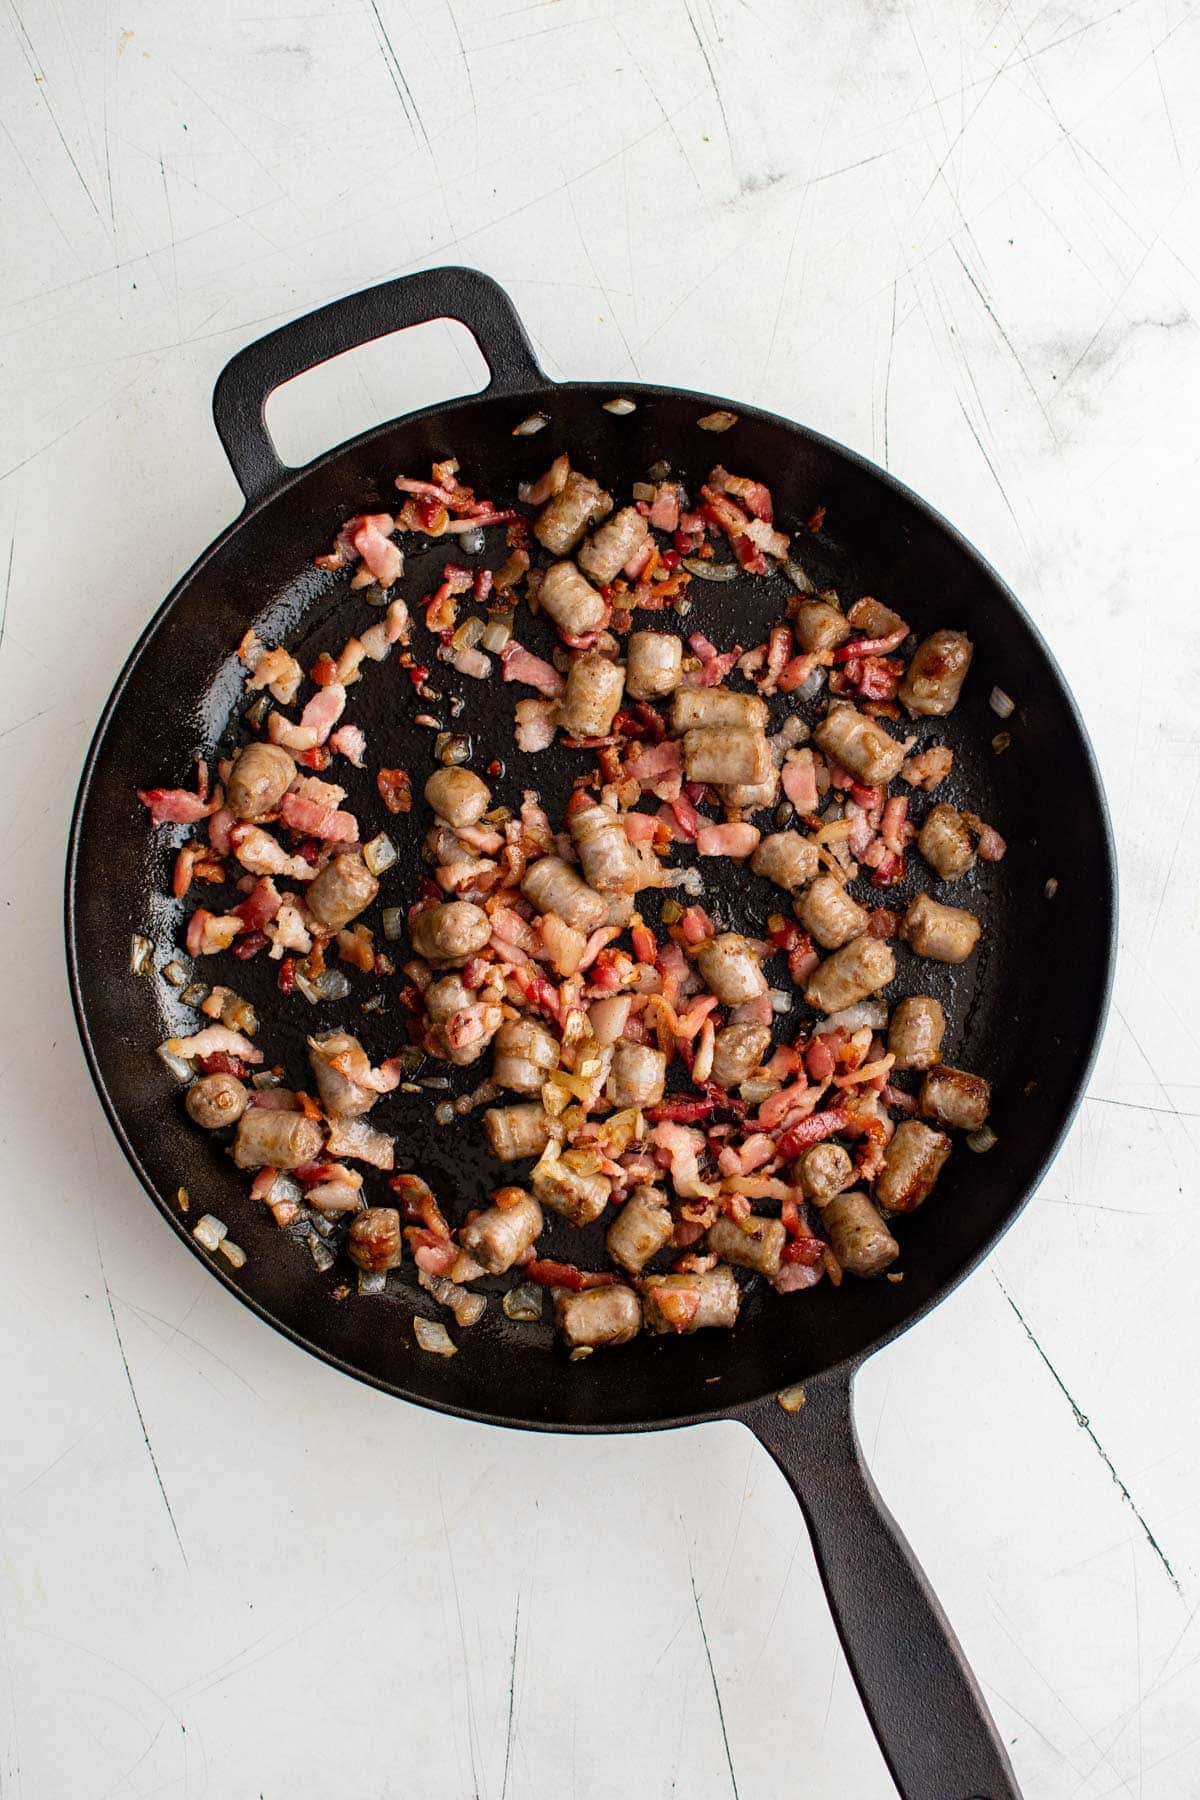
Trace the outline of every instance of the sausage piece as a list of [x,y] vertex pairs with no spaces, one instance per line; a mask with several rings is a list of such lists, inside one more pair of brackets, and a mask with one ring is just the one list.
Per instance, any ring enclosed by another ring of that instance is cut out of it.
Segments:
[[751,1269],[770,1278],[778,1274],[787,1233],[783,1221],[751,1215],[742,1223],[730,1218],[717,1219],[707,1232],[707,1248],[729,1263]]
[[821,874],[815,878],[795,906],[796,915],[808,935],[824,949],[835,950],[864,934],[871,919],[868,911],[856,902],[833,875]]
[[919,716],[943,716],[951,711],[957,703],[974,651],[971,641],[964,633],[943,629],[934,632],[919,645],[898,688],[898,696],[909,712]]
[[337,1030],[308,1038],[308,1054],[322,1105],[329,1116],[344,1118],[360,1117],[371,1109],[380,1097],[379,1089],[368,1081],[371,1070],[370,1059],[357,1037],[343,1031]]
[[436,966],[445,967],[461,966],[487,943],[492,933],[487,913],[471,902],[456,901],[428,907],[417,916],[409,929],[415,953]]
[[226,807],[241,821],[259,821],[274,813],[297,773],[295,760],[282,748],[266,742],[254,742],[244,748],[233,763],[226,787]]
[[425,784],[424,797],[435,813],[456,830],[475,825],[491,805],[491,793],[486,783],[475,773],[463,767],[445,767],[434,771]]
[[563,1161],[556,1159],[553,1163],[535,1169],[531,1177],[533,1191],[542,1204],[576,1227],[590,1224],[602,1214],[611,1196],[612,1182],[601,1174],[581,1175]]
[[[466,988],[459,975],[448,975],[430,983],[424,994],[426,1014],[433,1028],[429,1034],[430,1051],[460,1067],[468,1066],[482,1055],[501,1024],[503,1015],[499,1006],[481,1001],[478,994]],[[455,1017],[460,1014],[466,1015],[462,1020]]]
[[368,1273],[382,1273],[399,1266],[402,1260],[402,1244],[400,1215],[397,1209],[389,1207],[373,1207],[357,1212],[350,1225],[347,1240],[347,1254],[357,1267]]
[[926,894],[920,894],[909,904],[901,928],[901,934],[917,954],[941,962],[955,964],[966,960],[974,950],[981,934],[980,922],[971,911],[942,905]]
[[482,1116],[483,1129],[492,1153],[499,1161],[512,1161],[540,1155],[552,1140],[562,1141],[563,1128],[547,1114],[539,1102],[531,1102],[485,1110]]
[[573,470],[568,475],[562,489],[548,501],[533,525],[533,533],[543,547],[556,556],[567,556],[583,535],[589,524],[607,517],[613,506],[612,498],[591,478]]
[[345,928],[369,906],[379,892],[379,884],[358,853],[344,852],[334,857],[308,887],[305,898],[308,911],[321,929],[330,933]]
[[538,858],[529,866],[520,889],[539,914],[553,913],[573,929],[589,934],[605,922],[607,914],[605,899],[588,886],[575,867],[556,855]]
[[801,650],[811,652],[833,649],[845,642],[851,635],[851,627],[844,615],[836,608],[827,603],[815,600],[804,600],[797,604],[792,615],[793,630]]
[[683,741],[683,758],[688,781],[712,782],[718,785],[757,784],[766,781],[774,766],[769,746],[761,731],[733,725],[691,727],[686,731]]
[[717,1033],[714,1044],[711,1077],[714,1083],[727,1090],[739,1085],[760,1065],[771,1042],[771,1028],[765,1025],[737,1024],[728,1026]]
[[944,881],[956,880],[973,868],[977,861],[972,835],[964,815],[949,804],[939,803],[933,807],[921,826],[917,840],[920,852]]
[[801,1187],[806,1197],[822,1207],[849,1186],[854,1174],[853,1165],[849,1154],[841,1145],[827,1141],[810,1147],[797,1161],[796,1167]]
[[628,1287],[618,1284],[595,1287],[578,1292],[560,1290],[555,1294],[554,1305],[556,1323],[566,1345],[573,1349],[585,1347],[593,1348],[617,1346],[631,1341],[641,1329],[641,1310],[636,1294]]
[[950,1152],[950,1140],[944,1133],[933,1130],[916,1120],[903,1120],[896,1128],[887,1148],[884,1165],[875,1181],[875,1194],[880,1203],[891,1211],[906,1212],[914,1210],[930,1193]]
[[640,863],[636,850],[629,841],[620,818],[613,810],[601,803],[577,808],[570,816],[570,831],[579,853],[585,879],[590,887],[600,892],[632,892],[638,886]]
[[684,688],[676,692],[672,709],[672,727],[677,736],[693,728],[734,727],[760,732],[764,731],[768,720],[768,704],[759,696],[732,692],[722,688]]
[[608,734],[620,705],[624,688],[624,668],[596,652],[590,651],[574,657],[568,674],[565,693],[559,707],[558,724],[564,734],[579,738],[601,737]]
[[580,548],[577,557],[579,566],[591,580],[602,585],[612,582],[644,542],[649,532],[648,522],[634,505],[619,508]]
[[620,1208],[606,1235],[606,1244],[610,1257],[629,1273],[640,1274],[647,1262],[670,1242],[675,1227],[665,1195],[657,1188],[644,1185],[636,1188]]
[[976,1131],[986,1123],[990,1107],[990,1083],[984,1078],[962,1070],[939,1064],[930,1068],[921,1086],[919,1104],[922,1113],[942,1125],[966,1131]]
[[538,592],[539,604],[561,631],[573,636],[583,636],[602,627],[608,612],[605,600],[569,560],[555,563],[546,573]]
[[924,995],[910,995],[900,1000],[891,1014],[888,1036],[888,1051],[894,1056],[896,1069],[926,1070],[937,1062],[946,1028],[946,1019],[943,1007],[935,997]]
[[606,1087],[606,1095],[613,1108],[645,1107],[656,1103],[662,1099],[665,1087],[666,1055],[650,1045],[621,1040],[616,1045]]
[[745,937],[737,933],[725,932],[705,941],[698,949],[697,962],[707,987],[724,1004],[736,1006],[768,992],[768,984],[760,966],[758,958]]
[[765,780],[751,783],[723,784],[721,788],[721,796],[726,806],[746,812],[752,812],[774,805],[777,799],[780,782],[780,769],[773,767]]
[[843,702],[832,707],[826,717],[814,729],[813,738],[824,753],[861,782],[871,786],[885,786],[898,774],[906,755],[905,748],[872,719],[859,712],[853,705]]
[[490,1275],[506,1273],[533,1245],[544,1226],[543,1213],[537,1200],[521,1188],[502,1189],[497,1197],[507,1201],[504,1205],[496,1204],[481,1213],[459,1230],[459,1241]]
[[626,691],[634,699],[651,700],[672,692],[678,687],[682,670],[682,643],[676,635],[645,630],[632,633],[626,641]]
[[736,1321],[742,1292],[730,1267],[720,1266],[708,1272],[645,1277],[641,1284],[644,1321],[647,1329],[660,1334],[665,1332],[688,1333],[710,1327],[731,1328]]
[[879,1274],[895,1260],[899,1253],[899,1246],[876,1209],[865,1194],[856,1191],[839,1195],[830,1201],[823,1210],[822,1217],[835,1256],[844,1271],[865,1278]]
[[540,1094],[547,1074],[559,1065],[560,1045],[548,1028],[532,1019],[522,1018],[504,1021],[494,1039],[493,1081],[501,1088],[523,1094]]
[[796,894],[817,876],[819,865],[819,848],[796,830],[769,834],[762,839],[751,860],[751,867],[755,873]]
[[193,1124],[202,1126],[205,1131],[220,1131],[222,1125],[236,1125],[250,1103],[250,1095],[235,1075],[201,1075],[189,1088],[182,1101]]
[[864,935],[851,941],[824,960],[812,975],[805,990],[805,1000],[811,1006],[825,1013],[838,1012],[880,990],[894,978],[896,970],[895,957],[889,945],[880,939]]
[[250,1106],[240,1118],[233,1147],[233,1159],[237,1167],[244,1169],[271,1167],[281,1170],[291,1170],[313,1161],[323,1149],[324,1133],[321,1125],[300,1112],[276,1111]]

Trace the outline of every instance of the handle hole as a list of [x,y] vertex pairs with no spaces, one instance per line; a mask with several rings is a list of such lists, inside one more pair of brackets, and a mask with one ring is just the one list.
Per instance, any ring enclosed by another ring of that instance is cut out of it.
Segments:
[[278,387],[268,400],[264,417],[279,458],[290,467],[300,467],[330,447],[398,415],[480,391],[489,382],[488,366],[472,334],[459,321],[441,319],[396,332],[333,358]]

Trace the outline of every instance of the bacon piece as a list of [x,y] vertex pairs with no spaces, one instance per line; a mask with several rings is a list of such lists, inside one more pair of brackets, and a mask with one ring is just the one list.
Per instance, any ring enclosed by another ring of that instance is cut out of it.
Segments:
[[680,523],[679,491],[675,483],[659,483],[648,516],[648,522],[652,528],[674,533]]
[[549,663],[535,656],[511,637],[500,653],[504,681],[517,682],[533,687],[550,699],[559,699],[565,691],[566,679]]
[[668,1118],[654,1125],[650,1135],[660,1165],[669,1169],[675,1190],[681,1199],[711,1199],[719,1192],[716,1184],[702,1180],[699,1171],[699,1156],[705,1147],[704,1134]]
[[755,827],[747,823],[729,823],[717,825],[704,825],[696,833],[696,848],[700,856],[727,856],[736,860],[743,860],[753,854],[761,839],[761,832]]
[[299,723],[289,721],[276,711],[268,718],[268,736],[270,741],[294,752],[303,752],[324,744],[344,709],[347,690],[339,683],[333,683],[318,690],[304,707]]
[[284,826],[304,836],[314,836],[330,842],[351,843],[358,841],[359,833],[358,822],[351,813],[318,803],[292,790],[284,794],[280,803],[280,819]]
[[516,703],[515,734],[518,748],[525,754],[536,754],[550,747],[555,738],[557,711],[557,702],[544,700],[523,699]]
[[175,823],[192,824],[215,813],[219,806],[219,798],[208,799],[196,793],[181,789],[165,789],[137,790],[139,800],[149,809],[154,824]]
[[666,740],[660,743],[640,746],[634,756],[625,758],[625,773],[644,786],[663,777],[678,773],[682,767],[682,749],[680,743],[674,740]]
[[394,527],[390,515],[364,515],[351,539],[355,551],[381,588],[387,588],[394,584],[403,570],[403,558],[399,548],[388,535]]
[[366,738],[361,728],[353,724],[344,724],[332,733],[329,739],[330,748],[345,757],[356,768],[363,769],[366,746]]
[[223,1025],[213,1025],[185,1038],[169,1038],[164,1047],[169,1053],[185,1060],[191,1060],[222,1054],[236,1057],[246,1064],[259,1065],[264,1061],[264,1054],[244,1035]]
[[781,772],[782,786],[787,797],[801,814],[807,814],[815,811],[819,802],[813,750],[807,747],[790,752],[783,763]]
[[782,1160],[791,1160],[813,1145],[846,1129],[850,1122],[850,1115],[845,1107],[839,1106],[814,1114],[788,1129],[780,1138],[777,1145],[777,1152]]

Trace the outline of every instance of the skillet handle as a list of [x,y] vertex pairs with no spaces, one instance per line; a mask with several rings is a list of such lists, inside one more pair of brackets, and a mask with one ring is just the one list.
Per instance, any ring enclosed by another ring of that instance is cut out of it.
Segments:
[[453,318],[468,326],[492,373],[488,392],[501,395],[543,386],[545,381],[524,328],[506,292],[480,270],[449,266],[403,276],[342,298],[282,326],[239,351],[225,367],[214,386],[213,411],[217,432],[249,506],[255,504],[280,484],[290,472],[277,455],[265,423],[264,406],[273,389],[329,359],[392,332],[442,318]]
[[801,1504],[836,1627],[866,1711],[902,1800],[1022,1800],[1014,1772],[974,1677],[933,1592],[879,1494],[863,1460],[853,1418],[852,1371],[837,1370],[806,1385],[807,1401],[797,1414],[787,1414],[772,1397],[734,1411],[775,1459]]

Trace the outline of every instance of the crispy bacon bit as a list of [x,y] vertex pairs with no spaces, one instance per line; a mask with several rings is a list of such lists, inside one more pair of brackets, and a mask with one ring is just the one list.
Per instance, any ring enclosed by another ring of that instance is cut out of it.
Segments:
[[413,802],[411,779],[407,771],[397,768],[379,768],[376,778],[377,789],[388,811],[394,815],[406,814],[411,811]]

